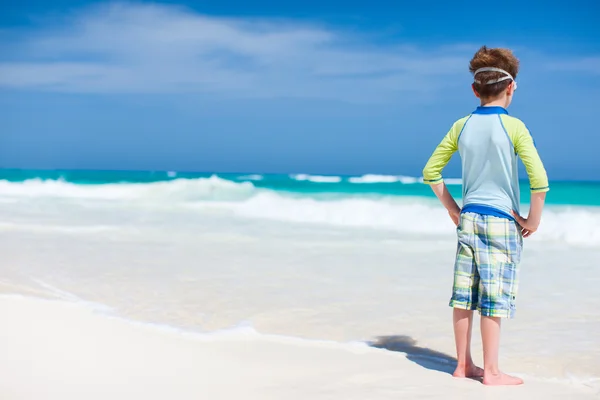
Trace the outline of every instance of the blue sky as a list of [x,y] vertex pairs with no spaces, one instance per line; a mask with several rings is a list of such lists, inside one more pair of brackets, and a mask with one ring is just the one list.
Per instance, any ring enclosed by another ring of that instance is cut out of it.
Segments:
[[[297,172],[343,174],[381,173],[418,175],[431,152],[455,120],[469,113],[478,103],[471,93],[468,61],[480,45],[512,47],[520,59],[519,89],[509,113],[523,119],[533,133],[551,179],[600,179],[600,131],[596,122],[600,95],[600,5],[594,1],[462,2],[318,1],[217,0],[154,3],[25,0],[0,4],[0,168],[54,168],[176,170],[235,172]],[[445,175],[459,176],[459,164],[456,156]]]

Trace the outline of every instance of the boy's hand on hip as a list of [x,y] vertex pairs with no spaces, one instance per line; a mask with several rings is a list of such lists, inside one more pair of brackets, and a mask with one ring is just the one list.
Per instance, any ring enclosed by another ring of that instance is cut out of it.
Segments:
[[534,221],[530,221],[529,219],[524,218],[515,212],[513,210],[512,213],[515,218],[516,222],[520,225],[522,234],[525,238],[530,236],[538,230],[539,224]]

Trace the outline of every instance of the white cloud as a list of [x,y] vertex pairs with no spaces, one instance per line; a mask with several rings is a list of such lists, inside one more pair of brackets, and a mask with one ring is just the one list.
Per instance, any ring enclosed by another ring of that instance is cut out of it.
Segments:
[[402,92],[425,93],[434,89],[447,77],[466,76],[465,54],[455,50],[424,50],[401,45],[376,46],[348,33],[325,27],[298,24],[292,21],[216,17],[201,15],[178,7],[158,5],[113,4],[89,9],[50,26],[27,32],[10,32],[18,38],[13,45],[16,61],[0,62],[0,86],[55,91],[103,93],[120,92],[156,93],[183,92],[222,93],[243,96],[323,97],[353,99],[374,99]]
[[459,84],[468,79],[467,62],[475,47],[461,45],[426,50],[403,43],[378,45],[363,37],[329,27],[301,24],[292,21],[244,18],[224,18],[197,14],[184,8],[162,5],[112,4],[88,9],[33,31],[9,31],[0,36],[11,39],[0,40],[0,48],[11,46],[11,61],[0,62],[0,86],[26,89],[92,93],[202,93],[251,97],[315,97],[370,101],[398,95],[428,96],[441,88]]
[[548,65],[548,69],[552,70],[565,71],[576,72],[590,74],[600,75],[600,56],[595,57],[583,57],[578,59],[557,61],[550,62]]

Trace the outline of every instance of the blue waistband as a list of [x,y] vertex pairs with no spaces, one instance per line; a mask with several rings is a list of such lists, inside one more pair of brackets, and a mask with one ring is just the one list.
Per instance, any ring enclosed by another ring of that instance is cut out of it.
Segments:
[[502,218],[506,218],[513,221],[515,220],[513,216],[501,210],[489,206],[477,204],[468,204],[462,208],[461,213],[469,212],[478,214],[483,215],[488,215],[497,217]]

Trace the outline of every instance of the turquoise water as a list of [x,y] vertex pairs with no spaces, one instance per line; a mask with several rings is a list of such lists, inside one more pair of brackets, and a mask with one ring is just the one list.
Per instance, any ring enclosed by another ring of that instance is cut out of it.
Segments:
[[[416,178],[406,177],[376,176],[372,177],[340,176],[291,175],[277,174],[236,174],[148,171],[96,171],[74,170],[25,170],[5,169],[0,171],[0,180],[16,183],[32,180],[58,180],[80,185],[94,185],[128,183],[147,184],[182,179],[190,179],[208,178],[215,175],[221,178],[235,182],[251,182],[255,187],[277,191],[295,195],[320,198],[403,196],[433,198],[433,194],[429,187],[418,182]],[[551,190],[548,195],[547,203],[557,205],[600,206],[600,182],[585,182],[563,181],[561,182],[551,182]],[[524,180],[521,184],[523,203],[527,203],[529,198],[528,183]],[[449,184],[450,192],[459,199],[461,193],[461,184]],[[356,180],[364,181],[356,184]]]

